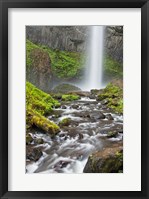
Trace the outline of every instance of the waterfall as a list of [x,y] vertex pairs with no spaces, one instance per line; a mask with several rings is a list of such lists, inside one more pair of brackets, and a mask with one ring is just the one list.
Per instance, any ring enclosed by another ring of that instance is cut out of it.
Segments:
[[91,26],[90,29],[90,33],[88,50],[87,57],[87,62],[85,74],[84,88],[87,90],[94,89],[98,89],[102,88],[102,80],[103,68],[102,70],[103,62],[104,43],[103,41],[104,39],[104,26]]

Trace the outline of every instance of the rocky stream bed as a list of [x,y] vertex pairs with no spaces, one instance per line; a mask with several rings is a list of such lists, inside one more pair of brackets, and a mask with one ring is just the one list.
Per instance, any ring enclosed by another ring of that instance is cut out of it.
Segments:
[[55,108],[51,114],[47,116],[47,118],[59,125],[61,130],[57,135],[52,138],[47,134],[40,130],[35,128],[30,132],[31,138],[31,144],[27,145],[26,154],[26,173],[80,173],[117,172],[122,172],[122,159],[121,155],[122,151],[123,127],[123,114],[118,114],[112,113],[110,109],[105,105],[104,101],[99,102],[94,98],[92,99],[88,97],[81,97],[81,99],[75,101],[67,102],[63,102],[60,108]]

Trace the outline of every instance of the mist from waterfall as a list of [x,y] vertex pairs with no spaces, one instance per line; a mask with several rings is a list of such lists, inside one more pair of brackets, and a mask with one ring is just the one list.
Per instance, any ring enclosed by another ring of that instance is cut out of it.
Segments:
[[82,81],[82,86],[84,90],[99,89],[103,87],[102,81],[103,79],[103,65],[104,47],[104,26],[91,26],[90,29],[90,34],[88,44],[87,59],[86,64],[85,75],[83,82]]

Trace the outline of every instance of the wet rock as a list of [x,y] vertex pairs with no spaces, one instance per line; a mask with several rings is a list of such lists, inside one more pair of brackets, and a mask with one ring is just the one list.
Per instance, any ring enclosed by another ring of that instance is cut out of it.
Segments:
[[26,150],[27,148],[26,153],[26,159],[29,159],[31,161],[38,161],[43,154],[40,148],[27,147]]
[[110,120],[114,120],[114,119],[111,114],[107,114],[106,117],[106,119]]
[[89,97],[91,99],[95,99],[95,96],[91,94]]
[[34,141],[35,144],[39,144],[39,145],[44,143],[44,140],[41,138],[36,138]]
[[111,131],[109,132],[108,132],[107,136],[108,138],[117,137],[118,133],[117,131]]
[[65,168],[69,163],[70,165],[71,161],[66,161],[62,160],[60,161],[54,165],[54,168]]
[[94,112],[91,114],[90,115],[91,120],[92,118],[96,120],[101,119],[105,119],[105,115],[103,113],[99,112],[95,112],[94,114]]
[[93,89],[90,91],[92,93],[90,94],[94,96],[95,99],[95,97],[103,92],[103,89],[98,90],[100,89]]
[[78,137],[80,140],[83,139],[83,134],[82,129],[73,127],[64,127],[63,130],[65,130],[67,132],[67,136],[72,137],[74,138],[78,136]]
[[63,109],[67,109],[67,106],[66,105],[62,105],[61,108]]
[[86,173],[115,173],[122,172],[123,168],[123,156],[122,145],[118,146],[114,146],[110,148],[110,147],[98,152],[94,153],[91,155],[90,155],[86,165],[83,172]]
[[77,104],[73,104],[71,107],[74,109],[78,109],[79,107],[79,105]]
[[[105,105],[108,104],[109,100],[108,102],[108,99],[105,99],[101,101],[101,105]],[[100,100],[99,99],[99,101],[100,101]]]
[[33,140],[33,139],[31,135],[31,134],[28,133],[26,136],[26,144],[30,144]]
[[79,112],[73,113],[74,116],[84,118],[90,118],[90,112],[88,111],[83,111]]
[[79,133],[79,140],[83,139],[83,137],[84,137],[82,133]]

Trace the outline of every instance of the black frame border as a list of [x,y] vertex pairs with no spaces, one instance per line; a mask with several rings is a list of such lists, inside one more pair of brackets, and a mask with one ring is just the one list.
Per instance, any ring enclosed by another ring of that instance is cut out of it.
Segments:
[[[145,199],[149,198],[148,184],[149,178],[149,148],[148,144],[149,138],[149,123],[148,125],[149,117],[149,107],[147,102],[149,101],[149,67],[149,26],[149,0],[0,0],[0,67],[0,197],[4,199],[13,198],[29,199],[38,198],[45,199],[43,198],[59,199],[57,198],[65,199],[63,198],[74,199],[84,198],[86,199],[97,198],[106,199],[113,198],[117,197],[125,199],[129,199],[133,197],[140,199]],[[9,97],[8,88],[8,8],[141,8],[141,134],[142,132],[141,139],[141,191],[106,191],[108,192],[100,191],[57,191],[58,192],[50,191],[44,191],[46,192],[38,191],[8,191],[8,95]]]

